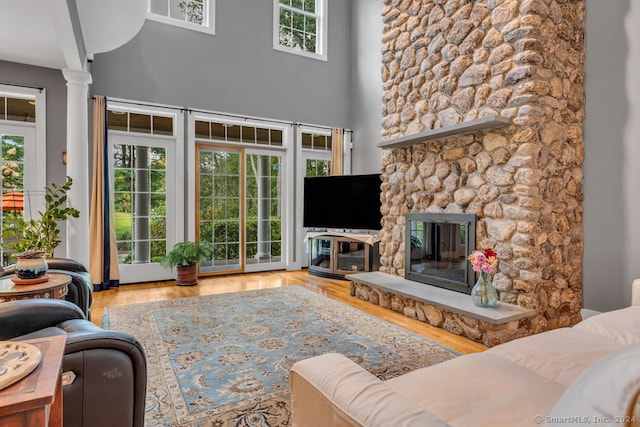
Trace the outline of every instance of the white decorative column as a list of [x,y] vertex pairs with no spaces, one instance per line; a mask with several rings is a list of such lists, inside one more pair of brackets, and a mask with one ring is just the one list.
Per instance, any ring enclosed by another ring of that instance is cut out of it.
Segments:
[[89,184],[89,151],[88,116],[88,87],[92,80],[90,72],[67,69],[63,69],[62,72],[67,83],[67,175],[73,179],[73,183],[68,195],[70,205],[79,210],[80,214],[79,218],[68,218],[66,236],[67,257],[78,261],[85,265],[89,263]]

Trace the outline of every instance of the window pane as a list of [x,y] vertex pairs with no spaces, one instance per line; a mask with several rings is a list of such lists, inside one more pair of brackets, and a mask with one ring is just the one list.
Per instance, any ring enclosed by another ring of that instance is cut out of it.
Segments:
[[256,139],[258,143],[269,144],[269,129],[260,128],[256,128]]
[[144,114],[130,113],[130,132],[151,133],[151,116]]
[[4,189],[11,190],[24,190],[24,136],[14,135],[2,135],[2,157],[1,161],[2,185]]
[[308,12],[315,13],[316,7],[316,1],[314,0],[304,0],[304,5],[303,9]]
[[298,9],[303,9],[303,0],[292,0],[291,2],[291,6]]
[[210,139],[209,130],[209,122],[200,121],[196,121],[195,124],[195,130],[196,138],[199,138]]
[[127,131],[128,129],[128,115],[126,112],[114,110],[109,110],[107,116],[107,122],[108,129],[112,130],[116,130]]
[[271,130],[271,145],[277,146],[281,146],[283,145],[282,140],[282,131],[280,130]]
[[223,124],[219,123],[211,123],[211,137],[212,139],[225,140],[225,127]]
[[153,133],[161,135],[173,135],[173,120],[171,117],[153,116]]
[[309,34],[315,35],[316,33],[316,19],[311,17],[305,17],[305,26],[304,28],[306,33]]
[[227,141],[231,141],[240,142],[240,126],[232,125],[227,125],[226,127],[227,135],[226,139]]
[[313,148],[316,149],[326,150],[326,137],[322,135],[314,135],[313,138]]
[[255,137],[255,130],[257,130],[253,127],[249,127],[243,126],[241,127],[242,133],[242,141],[245,142],[251,143],[255,143],[256,138]]
[[312,137],[311,135],[306,133],[302,133],[302,148],[309,148],[309,149],[313,147],[312,142]]
[[26,122],[35,122],[35,101],[25,99],[7,98],[7,120],[21,121]]

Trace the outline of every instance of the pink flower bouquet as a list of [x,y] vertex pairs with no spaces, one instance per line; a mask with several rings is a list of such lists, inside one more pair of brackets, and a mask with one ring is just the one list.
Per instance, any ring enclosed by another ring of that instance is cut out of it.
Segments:
[[491,248],[487,248],[483,250],[476,250],[471,253],[468,258],[472,265],[474,272],[482,272],[490,274],[494,273],[497,267],[498,260],[498,256],[496,252]]

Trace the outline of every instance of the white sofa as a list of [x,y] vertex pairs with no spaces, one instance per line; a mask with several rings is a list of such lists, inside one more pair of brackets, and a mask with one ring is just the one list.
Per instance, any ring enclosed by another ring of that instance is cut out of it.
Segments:
[[292,425],[296,427],[317,426],[369,426],[373,427],[434,426],[496,427],[577,425],[640,426],[640,279],[633,283],[632,307],[589,317],[571,328],[562,328],[515,340],[479,353],[464,355],[436,365],[420,369],[382,382],[343,355],[332,353],[300,361],[291,369]]

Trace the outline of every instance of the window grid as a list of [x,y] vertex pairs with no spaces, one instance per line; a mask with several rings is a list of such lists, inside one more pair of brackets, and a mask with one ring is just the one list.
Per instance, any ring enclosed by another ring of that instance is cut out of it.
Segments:
[[202,267],[218,267],[240,265],[240,186],[239,153],[219,151],[202,151],[200,159],[200,226],[199,237],[201,242],[211,242],[214,246],[214,255],[212,260],[200,262]]
[[273,45],[274,49],[307,57],[326,61],[327,19],[327,0],[274,0],[274,16]]
[[281,45],[295,49],[299,49],[311,53],[318,53],[318,37],[317,30],[320,17],[316,11],[317,9],[315,0],[297,1],[293,0],[280,0],[279,5],[279,41]]
[[239,125],[220,122],[197,120],[195,122],[195,135],[197,139],[201,139],[214,140],[220,142],[246,143],[250,144],[282,147],[283,143],[283,134],[282,130],[243,125]]
[[332,136],[330,135],[317,134],[302,132],[302,148],[305,149],[317,150],[322,151],[326,151],[330,152],[332,149]]
[[126,264],[158,262],[166,252],[166,200],[167,196],[166,175],[166,153],[163,147],[146,147],[130,145],[115,145],[114,150],[114,198],[116,235],[119,263]]
[[175,25],[191,29],[213,33],[213,24],[214,20],[212,14],[214,6],[214,0],[148,0],[148,18],[172,25]]
[[[246,264],[263,264],[282,261],[282,180],[280,166],[280,158],[276,156],[249,155],[247,159],[247,179],[246,246]],[[260,185],[264,186],[268,193],[267,198],[255,191]],[[268,164],[268,170],[255,167],[263,158]],[[266,217],[260,218],[258,204],[262,204],[266,211]],[[264,230],[269,230],[269,239],[259,233],[260,228]]]
[[109,130],[123,131],[128,132],[170,136],[174,136],[173,118],[169,116],[154,115],[137,113],[119,110],[109,109],[107,116],[107,126]]

